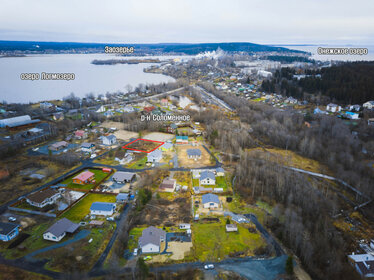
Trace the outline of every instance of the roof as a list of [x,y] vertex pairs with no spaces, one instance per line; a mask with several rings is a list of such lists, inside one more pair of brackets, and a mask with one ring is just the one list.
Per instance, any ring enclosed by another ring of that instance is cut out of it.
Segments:
[[132,179],[135,175],[135,173],[127,172],[117,171],[112,177],[113,180],[118,181],[126,181],[124,180],[128,181],[132,180]]
[[65,146],[66,146],[69,144],[65,141],[61,141],[54,143],[49,147],[57,148]]
[[176,136],[176,140],[188,140],[188,136]]
[[224,169],[222,167],[218,167],[216,170],[217,174],[219,172],[223,172],[224,174]]
[[112,135],[104,136],[104,138],[107,138],[109,140],[116,140],[117,139],[115,135],[111,134]]
[[162,156],[162,151],[161,151],[157,149],[158,150],[155,150],[149,153],[147,157],[150,158],[150,157],[153,158],[151,157],[156,158],[161,158]]
[[176,180],[174,179],[163,179],[165,180],[161,183],[160,188],[161,189],[169,189],[173,188],[173,190],[176,182]]
[[174,123],[173,123],[169,126],[173,129],[177,129],[177,125]]
[[37,128],[32,128],[28,130],[30,133],[39,133],[43,131],[43,129]]
[[8,235],[10,233],[19,226],[18,224],[10,223],[6,223],[0,222],[0,234],[3,235]]
[[114,203],[98,202],[93,202],[90,208],[91,211],[112,211],[115,205]]
[[200,180],[203,180],[207,178],[214,180],[215,180],[215,176],[213,172],[209,171],[204,171],[200,173]]
[[[14,127],[26,125],[40,122],[40,119],[36,119],[32,120],[29,120],[17,122],[11,123],[4,126],[6,126],[10,128],[13,128]],[[1,128],[1,124],[0,126]]]
[[83,136],[85,133],[85,131],[81,130],[77,130],[75,133],[76,136]]
[[226,228],[229,229],[229,228],[233,229],[237,229],[237,225],[235,224],[226,224]]
[[116,197],[117,201],[118,199],[123,200],[127,200],[129,195],[126,193],[119,193]]
[[355,254],[353,255],[348,255],[348,258],[352,259],[355,262],[372,261],[374,261],[374,256],[370,254]]
[[45,201],[47,199],[59,193],[55,190],[50,188],[46,188],[48,189],[41,190],[31,194],[27,196],[27,199],[36,203],[41,203]]
[[81,173],[73,178],[74,179],[72,180],[77,179],[81,181],[85,181],[95,175],[95,174],[89,171],[85,171]]
[[201,150],[199,149],[187,149],[187,152],[188,156],[201,156]]
[[72,233],[76,231],[79,227],[79,224],[74,223],[67,219],[68,218],[64,218],[58,221],[46,230],[45,233],[49,232],[58,237],[59,236],[63,235],[65,232]]
[[91,143],[82,143],[81,146],[83,148],[90,148],[95,145]]
[[151,226],[143,230],[142,235],[139,239],[139,244],[140,246],[144,246],[148,244],[153,244],[159,246],[160,244],[160,240],[162,237],[165,241],[166,236],[166,232],[161,229],[157,228],[153,226]]
[[8,126],[12,124],[15,124],[20,122],[29,121],[31,120],[31,117],[28,115],[22,115],[24,116],[20,116],[9,118],[4,119],[0,120],[0,127],[3,127]]
[[173,145],[174,144],[170,143],[167,142],[163,144],[160,148],[169,149],[173,147]]
[[202,196],[202,203],[205,204],[205,203],[209,203],[213,202],[218,204],[220,203],[219,198],[217,195],[211,194],[206,194]]

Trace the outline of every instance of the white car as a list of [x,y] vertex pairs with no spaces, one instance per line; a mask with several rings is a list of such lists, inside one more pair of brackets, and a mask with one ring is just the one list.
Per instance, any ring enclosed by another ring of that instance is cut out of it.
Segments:
[[138,252],[138,249],[136,247],[133,252],[133,255],[136,256],[137,256]]
[[16,218],[14,217],[10,217],[9,216],[8,221],[13,222],[17,221],[16,220]]
[[212,264],[206,264],[208,265],[204,265],[204,269],[207,270],[214,269],[214,265]]
[[98,155],[94,154],[93,154],[89,157],[92,159],[96,157]]

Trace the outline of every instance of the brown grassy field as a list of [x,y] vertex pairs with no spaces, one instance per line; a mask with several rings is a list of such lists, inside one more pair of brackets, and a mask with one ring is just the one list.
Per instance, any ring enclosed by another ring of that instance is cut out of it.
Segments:
[[[178,155],[178,162],[180,167],[198,168],[201,167],[209,166],[213,166],[215,162],[212,159],[209,153],[201,146],[184,145],[182,146],[178,146],[176,147]],[[189,149],[200,149],[202,154],[201,158],[196,160],[196,161],[193,159],[189,159],[187,155],[187,150]]]

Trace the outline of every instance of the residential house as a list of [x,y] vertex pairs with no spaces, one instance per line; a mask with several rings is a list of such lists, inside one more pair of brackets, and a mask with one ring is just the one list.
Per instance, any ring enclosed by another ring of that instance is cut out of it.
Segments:
[[126,113],[130,113],[135,112],[135,110],[132,105],[128,105],[130,104],[126,105],[123,109],[124,112]]
[[19,233],[19,224],[9,223],[0,222],[0,240],[6,242],[11,240],[15,238]]
[[160,253],[160,249],[161,243],[166,241],[166,232],[161,229],[152,226],[149,227],[143,230],[141,237],[139,239],[138,244],[142,251],[142,253]]
[[181,223],[183,224],[179,224],[179,229],[185,229],[187,230],[191,229],[191,225],[186,223]]
[[168,127],[167,125],[166,132],[171,133],[175,133],[175,132],[177,129],[178,128],[176,124],[174,123],[170,124]]
[[86,134],[88,133],[83,130],[79,130],[75,131],[75,135],[74,133],[76,139],[83,139],[87,138],[88,135]]
[[357,272],[363,277],[374,277],[374,256],[371,254],[351,254],[353,255],[348,255],[348,259],[350,263],[354,266]]
[[147,158],[147,162],[154,163],[159,162],[162,158],[162,151],[157,149],[153,151],[149,153],[148,152]]
[[110,216],[114,213],[116,206],[114,203],[99,202],[95,202],[91,204],[90,211],[91,215],[97,215]]
[[134,173],[128,172],[118,171],[112,176],[112,180],[118,183],[122,183],[120,184],[132,182],[133,180],[136,176],[136,174]]
[[68,143],[65,141],[60,141],[55,143],[54,143],[48,147],[49,150],[54,151],[58,151],[62,149],[64,149],[68,147]]
[[344,116],[349,119],[359,119],[359,115],[358,113],[350,112],[344,112],[346,113],[342,116]]
[[225,172],[223,168],[222,167],[218,167],[216,170],[216,176],[224,176],[225,174]]
[[119,193],[116,197],[116,202],[119,203],[123,203],[128,201],[129,199],[129,194],[125,193]]
[[153,106],[147,106],[149,107],[144,107],[143,110],[144,113],[150,113],[156,108]]
[[169,142],[164,143],[163,145],[158,148],[163,151],[168,151],[172,150],[173,146],[173,144]]
[[226,224],[226,232],[237,232],[238,230],[238,228],[236,224]]
[[160,101],[161,106],[166,106],[164,107],[168,106],[169,101],[168,100],[164,98],[165,99],[161,99],[161,103]]
[[359,112],[361,110],[361,106],[359,105],[349,105],[348,108],[349,111],[354,111]]
[[67,219],[68,218],[64,218],[59,220],[46,230],[43,234],[43,238],[51,241],[58,242],[63,238],[65,237],[66,233],[73,233],[79,228],[79,224],[74,223]]
[[92,153],[95,147],[95,144],[91,143],[82,143],[81,146],[81,151],[87,153]]
[[42,190],[35,192],[31,194],[26,197],[26,201],[31,205],[40,208],[46,207],[44,206],[48,205],[53,205],[60,196],[60,193],[57,191],[51,188],[47,188]]
[[58,113],[54,113],[52,117],[54,119],[52,120],[59,121],[64,119],[64,115],[63,112],[56,112]]
[[363,104],[363,106],[364,108],[372,110],[374,107],[374,101],[369,101]]
[[207,194],[202,195],[202,201],[203,207],[207,209],[218,208],[220,204],[219,197],[216,195],[209,193]]
[[115,135],[111,134],[112,135],[104,136],[101,138],[103,146],[104,145],[110,146],[113,145],[117,143],[117,139]]
[[327,111],[335,113],[336,112],[340,112],[341,110],[341,106],[340,106],[336,104],[331,103],[327,105],[326,110]]
[[200,173],[200,178],[199,178],[201,186],[202,185],[215,185],[215,176],[213,172],[209,171],[204,171]]
[[187,149],[187,154],[189,159],[196,159],[194,160],[200,159],[202,154],[200,149]]
[[105,106],[101,105],[101,107],[100,105],[96,111],[96,113],[104,113],[106,110]]
[[184,144],[188,144],[188,136],[176,136],[176,144],[180,144],[178,145]]
[[176,187],[176,180],[174,179],[164,179],[160,186],[159,185],[159,190],[162,192],[174,192]]
[[95,182],[95,175],[93,172],[89,171],[85,171],[74,177],[73,178],[72,180],[74,184],[84,185],[86,184],[90,184]]
[[41,102],[40,104],[40,108],[42,109],[46,109],[53,108],[55,105],[49,102]]

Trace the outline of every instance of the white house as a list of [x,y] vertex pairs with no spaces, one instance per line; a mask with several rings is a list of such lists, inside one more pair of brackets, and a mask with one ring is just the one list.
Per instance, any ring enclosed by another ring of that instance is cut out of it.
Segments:
[[113,203],[99,202],[95,202],[91,204],[90,211],[91,215],[96,215],[109,216],[113,215],[116,205]]
[[142,253],[160,253],[160,248],[161,242],[165,242],[166,240],[166,232],[161,229],[152,226],[149,227],[143,230],[142,235],[139,239],[138,244],[142,251]]
[[66,233],[73,233],[79,228],[79,224],[76,224],[65,218],[63,218],[54,224],[43,233],[43,238],[47,240],[58,242],[63,238],[65,237]]
[[200,184],[203,185],[215,185],[215,176],[213,172],[209,171],[204,171],[200,173]]
[[364,108],[369,109],[370,109],[370,110],[374,108],[374,101],[369,101],[363,104],[363,106]]
[[237,232],[238,230],[237,225],[235,224],[226,224],[226,232]]
[[204,208],[209,209],[214,208],[218,208],[220,204],[219,197],[217,195],[211,194],[210,193],[202,196],[202,203]]
[[104,145],[110,146],[113,145],[117,143],[117,139],[115,135],[111,134],[112,135],[104,136],[101,138],[103,146]]
[[49,188],[35,192],[31,194],[26,197],[26,201],[31,205],[40,208],[42,208],[48,205],[54,204],[59,197],[60,197],[60,193],[57,191],[53,189]]
[[179,224],[179,229],[185,229],[187,230],[191,229],[191,225],[186,223],[181,223],[183,224]]
[[93,152],[95,145],[96,144],[90,143],[82,143],[81,146],[81,150],[82,152],[91,153]]
[[331,103],[327,105],[326,110],[332,112],[340,112],[341,110],[341,106]]
[[156,163],[154,162],[159,162],[162,158],[162,151],[161,151],[157,149],[158,150],[151,151],[153,152],[148,153],[147,158],[147,162]]
[[200,159],[202,154],[200,149],[187,149],[187,154],[189,159]]
[[96,111],[96,113],[104,113],[106,110],[104,106],[102,104]]

